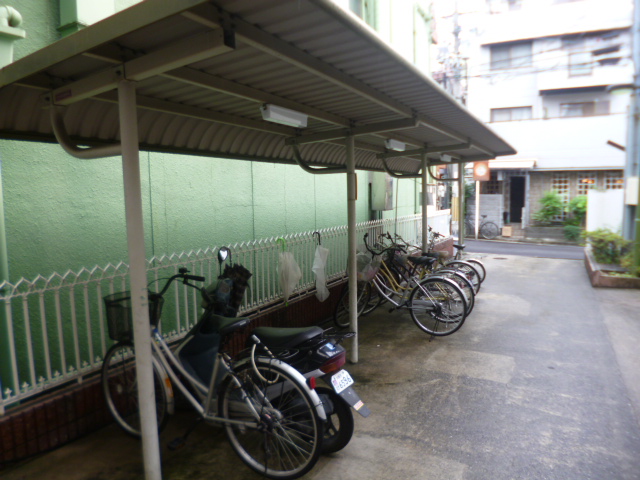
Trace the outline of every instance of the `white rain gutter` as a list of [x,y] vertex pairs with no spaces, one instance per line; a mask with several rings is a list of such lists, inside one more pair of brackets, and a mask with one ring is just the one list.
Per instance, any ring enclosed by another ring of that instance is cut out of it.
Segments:
[[122,154],[122,148],[121,144],[117,144],[85,148],[78,147],[71,139],[68,134],[62,116],[62,108],[51,105],[50,110],[50,118],[53,131],[58,142],[61,146],[68,154],[80,159],[94,159],[107,157],[118,156]]

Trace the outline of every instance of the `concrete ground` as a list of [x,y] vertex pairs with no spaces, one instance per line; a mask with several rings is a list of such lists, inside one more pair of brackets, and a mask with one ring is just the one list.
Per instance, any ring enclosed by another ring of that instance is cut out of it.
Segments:
[[[356,416],[355,437],[342,452],[323,458],[306,478],[317,480],[386,479],[414,480],[593,479],[638,480],[640,472],[640,290],[592,289],[581,261],[490,255],[483,258],[488,272],[472,313],[461,330],[450,336],[431,340],[414,325],[408,312],[381,310],[360,319],[360,362],[347,367],[356,380],[357,390],[373,412],[367,419]],[[142,480],[139,443],[112,426],[77,442],[2,472],[1,479]],[[164,479],[220,479],[231,480],[259,479],[233,453],[221,430],[199,425],[184,448],[172,453],[164,447],[189,422],[190,416],[181,412],[162,435]]]

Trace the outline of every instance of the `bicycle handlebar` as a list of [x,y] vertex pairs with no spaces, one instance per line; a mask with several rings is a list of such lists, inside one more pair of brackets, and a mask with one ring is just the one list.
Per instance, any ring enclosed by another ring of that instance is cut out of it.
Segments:
[[158,295],[163,296],[166,292],[171,284],[174,280],[180,278],[183,280],[183,284],[190,286],[194,288],[201,289],[194,285],[188,283],[189,280],[199,282],[203,282],[206,280],[204,276],[190,275],[188,274],[188,270],[185,268],[180,268],[179,273],[174,275],[169,278],[164,286]]

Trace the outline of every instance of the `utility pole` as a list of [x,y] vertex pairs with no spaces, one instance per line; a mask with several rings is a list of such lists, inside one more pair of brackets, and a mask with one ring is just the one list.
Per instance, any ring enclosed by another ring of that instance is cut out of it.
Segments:
[[[640,73],[640,0],[634,0],[633,35],[633,51],[634,73],[633,89],[631,97],[631,109],[628,144],[627,149],[627,158],[625,170],[626,188],[630,188],[630,178],[640,178],[640,163],[639,159],[640,153]],[[623,233],[625,237],[634,241],[633,255],[634,265],[640,268],[640,186],[638,186],[636,205],[624,205]]]

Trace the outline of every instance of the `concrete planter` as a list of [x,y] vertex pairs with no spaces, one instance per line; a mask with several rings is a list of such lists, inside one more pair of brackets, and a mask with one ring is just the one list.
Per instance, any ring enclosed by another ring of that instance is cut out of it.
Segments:
[[586,246],[585,251],[585,266],[591,282],[592,287],[619,288],[631,288],[640,289],[640,278],[622,277],[609,274],[609,273],[624,272],[623,268],[616,265],[608,265],[596,263],[590,248]]

